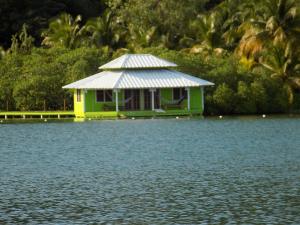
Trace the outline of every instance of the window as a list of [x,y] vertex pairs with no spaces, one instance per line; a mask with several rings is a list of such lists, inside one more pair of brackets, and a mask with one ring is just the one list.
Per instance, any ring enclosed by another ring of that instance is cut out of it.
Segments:
[[105,102],[112,102],[112,90],[106,90],[105,93]]
[[187,96],[187,90],[186,92],[185,88],[174,88],[173,91],[173,100],[179,100],[183,98],[186,98]]
[[99,102],[104,102],[104,91],[100,90],[97,90],[96,93],[96,101]]
[[76,93],[77,101],[77,102],[81,102],[81,90],[77,89]]
[[112,90],[97,90],[96,93],[96,101],[99,102],[112,102]]

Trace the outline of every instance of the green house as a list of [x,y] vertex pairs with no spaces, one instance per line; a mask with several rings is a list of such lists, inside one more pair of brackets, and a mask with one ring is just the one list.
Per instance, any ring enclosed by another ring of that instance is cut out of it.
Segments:
[[204,108],[204,87],[213,85],[213,83],[173,70],[178,65],[148,54],[126,54],[100,67],[102,72],[70,84],[62,88],[74,90],[74,111],[77,118],[129,117],[166,116],[197,115],[202,115]]

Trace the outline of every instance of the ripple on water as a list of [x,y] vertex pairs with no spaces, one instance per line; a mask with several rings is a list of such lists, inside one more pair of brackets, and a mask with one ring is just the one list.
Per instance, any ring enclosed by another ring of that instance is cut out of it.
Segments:
[[127,224],[300,224],[300,147],[300,119],[283,119],[261,120],[257,119],[221,120],[156,120],[108,121],[81,123],[22,124],[0,125],[0,224],[81,224],[96,223]]

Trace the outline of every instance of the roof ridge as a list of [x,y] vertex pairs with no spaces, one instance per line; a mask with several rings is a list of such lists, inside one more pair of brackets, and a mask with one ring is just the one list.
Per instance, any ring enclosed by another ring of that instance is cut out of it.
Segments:
[[126,55],[153,55],[149,53],[126,53],[128,54],[123,54]]
[[125,71],[124,70],[119,72],[121,72],[119,79],[117,81],[114,86],[114,89],[118,89],[118,87],[117,87],[121,81],[119,81],[123,78]]
[[70,85],[81,83],[85,84],[89,82],[93,82],[95,80],[103,76],[104,76],[107,71],[104,71],[100,72],[91,76],[86,77],[76,81],[70,84],[63,86],[63,88],[65,88]]
[[124,67],[127,62],[129,58],[129,54],[125,54],[124,57],[125,57],[124,61],[121,66],[122,69],[123,65]]

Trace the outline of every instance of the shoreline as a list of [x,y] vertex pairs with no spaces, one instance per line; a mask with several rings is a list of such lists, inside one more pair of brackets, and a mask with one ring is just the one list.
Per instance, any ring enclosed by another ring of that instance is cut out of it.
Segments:
[[[115,121],[122,120],[120,121],[133,120],[168,120],[172,119],[177,120],[192,120],[190,119],[199,120],[233,120],[240,119],[244,120],[255,119],[291,119],[300,118],[300,113],[273,114],[251,114],[239,115],[235,114],[227,115],[221,115],[217,116],[213,115],[195,116],[191,115],[179,116],[164,116],[142,117],[130,117],[124,118],[120,117],[104,118],[76,118],[73,111],[68,111],[64,112],[60,111],[48,111],[44,112],[40,111],[34,111],[30,112],[0,112],[0,124],[30,123],[60,122],[79,122],[102,121]],[[5,115],[10,115],[10,116],[5,118]]]

